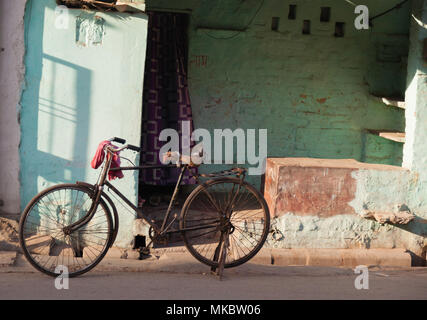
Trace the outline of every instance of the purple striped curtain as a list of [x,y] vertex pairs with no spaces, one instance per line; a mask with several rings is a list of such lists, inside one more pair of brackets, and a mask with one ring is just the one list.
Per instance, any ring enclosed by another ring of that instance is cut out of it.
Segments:
[[[147,48],[144,78],[144,92],[141,143],[142,148],[141,159],[141,164],[161,164],[159,157],[159,150],[165,142],[159,141],[159,135],[162,130],[168,128],[177,130],[180,135],[180,144],[182,132],[181,122],[185,120],[191,123],[191,132],[193,127],[191,105],[188,89],[186,63],[187,65],[187,41],[186,36],[187,16],[182,14],[150,12],[149,17],[147,41]],[[166,185],[176,183],[180,169],[172,168],[142,170],[140,178],[143,184],[158,185]],[[188,173],[184,178],[183,183],[195,183]]]

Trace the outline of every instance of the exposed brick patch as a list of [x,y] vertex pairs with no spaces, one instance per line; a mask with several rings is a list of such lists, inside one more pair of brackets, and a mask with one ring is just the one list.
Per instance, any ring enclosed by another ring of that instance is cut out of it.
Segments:
[[282,167],[279,174],[279,192],[276,199],[276,212],[292,212],[298,215],[315,215],[327,217],[338,214],[344,214],[355,213],[353,208],[347,204],[354,199],[356,190],[356,181],[351,176],[352,169],[345,169]]
[[268,158],[266,167],[264,195],[269,206],[272,216],[280,216],[287,213],[292,213],[298,215],[315,215],[321,217],[326,217],[345,214],[356,214],[355,209],[348,204],[355,198],[357,182],[352,176],[353,171],[361,169],[388,170],[395,170],[393,166],[378,165],[361,163],[352,159],[324,159],[302,158]]

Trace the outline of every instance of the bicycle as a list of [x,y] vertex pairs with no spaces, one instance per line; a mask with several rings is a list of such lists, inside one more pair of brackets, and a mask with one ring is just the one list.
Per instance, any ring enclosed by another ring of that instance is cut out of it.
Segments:
[[[235,168],[211,174],[200,174],[196,176],[198,183],[200,178],[209,178],[206,182],[199,184],[187,197],[181,210],[180,218],[176,213],[171,219],[171,212],[179,191],[185,171],[197,165],[184,159],[179,153],[167,154],[178,158],[175,164],[119,167],[111,168],[113,158],[126,148],[140,153],[140,148],[126,143],[126,140],[115,137],[106,141],[121,143],[123,147],[116,147],[108,143],[103,149],[106,155],[96,185],[78,181],[74,184],[59,184],[42,191],[31,200],[24,210],[19,223],[19,238],[21,247],[26,258],[36,269],[50,276],[59,276],[58,266],[67,266],[70,277],[78,276],[94,268],[104,257],[116,239],[119,225],[119,215],[114,203],[104,190],[105,186],[120,198],[150,226],[149,231],[150,243],[142,249],[146,255],[153,244],[164,243],[168,236],[174,233],[180,233],[187,249],[199,261],[222,273],[223,268],[235,267],[248,261],[260,250],[266,240],[270,225],[270,217],[268,207],[261,193],[244,180],[246,168]],[[107,180],[107,174],[116,170],[139,170],[177,166],[181,168],[179,177],[160,227]],[[179,222],[179,228],[172,228],[173,222]]]

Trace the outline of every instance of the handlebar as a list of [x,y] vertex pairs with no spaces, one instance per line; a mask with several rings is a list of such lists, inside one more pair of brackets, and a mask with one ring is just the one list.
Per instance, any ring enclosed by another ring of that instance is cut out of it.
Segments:
[[126,142],[126,140],[121,138],[115,137],[108,139],[108,141],[115,142],[117,142],[121,144],[125,144]]
[[141,151],[141,148],[133,145],[129,145],[128,143],[127,148],[134,151],[139,152]]
[[114,153],[115,152],[121,151],[125,149],[129,149],[134,151],[139,152],[141,151],[141,148],[137,146],[134,145],[126,144],[126,142],[126,140],[121,138],[116,137],[112,137],[114,138],[107,139],[108,141],[115,142],[122,144],[125,144],[123,147],[116,149],[114,149]]
[[[162,162],[170,161],[178,166],[182,164],[187,164],[192,167],[200,165],[202,163],[195,163],[192,161],[193,157],[197,157],[203,159],[204,155],[203,149],[197,150],[197,146],[191,151],[193,151],[190,156],[185,156],[176,151],[173,152],[169,151],[162,155],[163,159]],[[110,145],[105,145],[104,150],[105,150],[111,153],[117,153],[123,150],[128,149],[132,150],[136,152],[140,152],[141,148],[134,145],[126,144],[126,140],[118,137],[112,137],[114,138],[107,139],[107,141],[120,143],[124,145],[122,147],[118,147]]]

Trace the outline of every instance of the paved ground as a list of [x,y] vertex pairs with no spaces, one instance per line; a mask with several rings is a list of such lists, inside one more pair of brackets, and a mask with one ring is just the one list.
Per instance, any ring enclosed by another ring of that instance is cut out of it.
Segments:
[[70,279],[68,290],[57,290],[54,285],[54,279],[39,273],[29,272],[29,270],[5,272],[0,273],[0,300],[5,299],[192,299],[347,299],[427,299],[427,268],[416,268],[393,270],[374,268],[369,269],[369,290],[357,290],[354,285],[357,276],[352,269],[321,267],[282,267],[248,264],[237,268],[225,270],[225,278],[221,281],[209,274],[209,268],[185,271],[181,269],[174,273],[170,269],[166,272],[124,272],[95,270],[80,277]]

